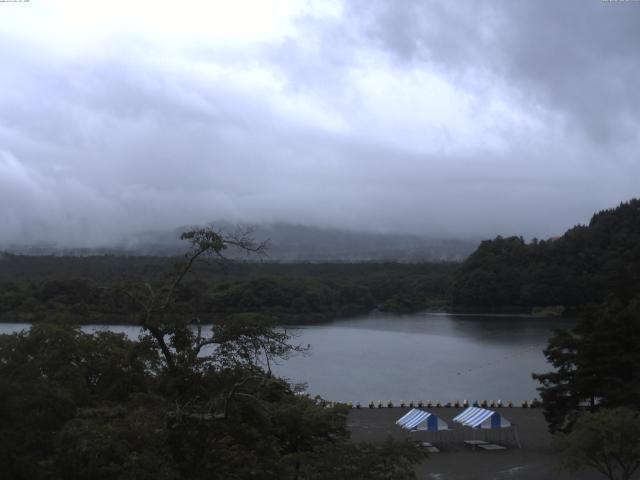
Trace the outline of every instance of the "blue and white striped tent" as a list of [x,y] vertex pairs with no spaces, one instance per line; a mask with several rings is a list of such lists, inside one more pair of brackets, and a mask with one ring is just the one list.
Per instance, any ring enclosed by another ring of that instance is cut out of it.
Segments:
[[469,407],[452,419],[453,421],[472,428],[485,429],[494,429],[512,427],[511,423],[497,412],[478,407]]
[[435,432],[445,430],[449,430],[448,424],[435,415],[425,411],[417,409],[413,409],[396,421],[396,424],[405,429],[419,431],[428,431]]

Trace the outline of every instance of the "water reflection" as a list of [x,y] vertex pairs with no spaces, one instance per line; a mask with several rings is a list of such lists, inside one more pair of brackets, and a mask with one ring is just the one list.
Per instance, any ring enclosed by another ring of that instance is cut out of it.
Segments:
[[377,312],[370,315],[338,320],[320,326],[306,327],[298,327],[302,329],[311,328],[352,328],[362,330],[409,333],[433,336],[440,336],[462,338],[470,338],[483,343],[512,344],[521,342],[538,344],[547,340],[552,330],[556,328],[569,328],[576,324],[574,320],[567,319],[547,318],[519,315],[481,315],[434,313],[428,312],[404,315],[397,315]]

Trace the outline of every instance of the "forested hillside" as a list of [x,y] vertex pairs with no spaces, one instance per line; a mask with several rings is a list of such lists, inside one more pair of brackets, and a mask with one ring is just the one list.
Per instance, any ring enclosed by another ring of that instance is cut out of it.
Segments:
[[570,309],[579,308],[588,304],[599,303],[609,294],[614,294],[623,302],[633,297],[640,287],[640,199],[634,199],[615,208],[595,213],[588,226],[577,226],[569,230],[561,238],[546,240],[534,240],[527,244],[522,237],[498,238],[491,240],[483,241],[477,250],[457,269],[452,289],[452,303],[455,308],[492,310],[503,309],[529,309],[537,307],[562,306]]
[[[236,313],[257,312],[269,314],[283,322],[306,322],[366,313],[376,308],[384,311],[407,312],[430,308],[476,311],[529,311],[533,309],[553,307],[557,313],[579,309],[589,304],[598,304],[611,292],[624,303],[640,289],[640,200],[635,199],[611,209],[595,213],[588,226],[576,226],[557,239],[526,241],[521,237],[498,238],[484,241],[462,264],[441,262],[409,264],[395,263],[258,263],[229,262],[223,270],[210,263],[198,264],[181,288],[176,302],[184,313],[212,320]],[[0,255],[0,319],[7,321],[25,320],[36,321],[45,313],[55,311],[83,322],[123,322],[137,308],[127,299],[123,284],[142,284],[150,278],[160,278],[173,261],[165,257],[117,256],[112,255],[79,257],[4,255]]]

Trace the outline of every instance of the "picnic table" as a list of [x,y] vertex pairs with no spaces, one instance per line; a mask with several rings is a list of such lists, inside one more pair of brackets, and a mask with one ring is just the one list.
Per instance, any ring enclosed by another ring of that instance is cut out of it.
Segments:
[[472,450],[474,450],[479,446],[484,445],[488,445],[488,442],[481,440],[464,440],[464,443],[472,448]]

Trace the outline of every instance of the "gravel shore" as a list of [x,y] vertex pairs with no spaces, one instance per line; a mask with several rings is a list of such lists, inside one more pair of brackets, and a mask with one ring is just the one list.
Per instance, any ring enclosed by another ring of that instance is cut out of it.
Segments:
[[[515,425],[522,449],[518,448],[516,437],[512,429],[502,429],[502,431],[475,431],[460,427],[450,420],[463,410],[459,408],[422,408],[447,421],[454,431],[437,433],[425,432],[410,433],[395,426],[395,421],[407,412],[410,408],[351,409],[348,418],[348,425],[353,441],[381,441],[390,436],[399,439],[406,438],[431,442],[439,448],[442,452],[431,454],[428,459],[416,468],[418,479],[444,480],[476,479],[480,480],[527,479],[562,480],[575,479],[594,480],[602,478],[596,471],[586,470],[573,475],[558,470],[558,457],[551,445],[552,437],[549,433],[541,410],[528,408],[493,408]],[[462,442],[471,439],[484,440],[507,447],[506,450],[493,451],[472,450]]]

